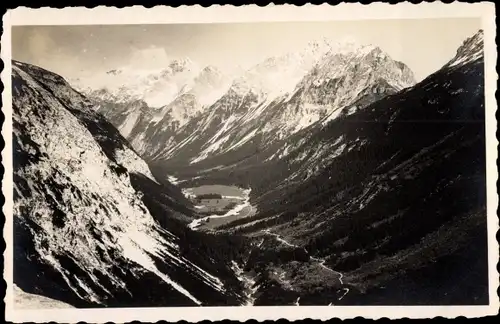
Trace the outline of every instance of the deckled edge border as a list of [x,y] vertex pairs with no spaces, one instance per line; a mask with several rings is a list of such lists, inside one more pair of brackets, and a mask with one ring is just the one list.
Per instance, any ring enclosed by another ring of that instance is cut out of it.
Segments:
[[[7,117],[11,118],[11,111],[7,114],[5,114],[5,103],[8,102],[8,108],[10,105],[10,97],[11,93],[10,86],[10,73],[11,69],[10,58],[10,46],[6,47],[2,45],[1,52],[0,69],[1,73],[0,88],[2,92],[1,102],[2,106],[2,111],[0,115],[0,122],[2,125],[2,138],[0,141],[0,147],[2,151],[2,164],[0,170],[1,175],[2,173],[2,195],[0,199],[3,199],[2,210],[2,214],[4,217],[4,236],[2,242],[4,248],[3,259],[6,266],[5,260],[11,256],[7,248],[5,238],[5,233],[7,229],[5,226],[6,216],[4,208],[6,200],[5,197],[4,185],[6,177],[12,177],[12,175],[5,172],[6,170],[3,163],[7,162],[11,167],[12,159],[12,155],[5,154],[10,147],[11,150],[11,145],[6,144],[4,134],[12,131],[11,126],[6,123]],[[492,65],[495,60],[497,60],[497,52],[492,51],[488,53],[486,50],[486,46],[487,38],[485,37],[485,94],[486,106],[491,105],[496,105],[498,86],[493,91],[492,87],[494,78],[487,80],[496,75],[496,84],[498,85],[498,67],[495,63],[495,73],[493,73]],[[487,188],[492,187],[491,183],[495,181],[497,192],[494,194],[487,192],[487,199],[491,199],[493,196],[493,201],[497,202],[496,207],[496,212],[497,218],[491,221],[491,216],[488,214],[488,245],[490,249],[492,242],[496,243],[497,247],[500,240],[500,232],[498,224],[498,187],[500,186],[500,182],[498,176],[498,167],[495,174],[498,178],[494,179],[490,177],[489,186],[487,183]],[[493,124],[486,122],[487,134],[492,133],[491,129],[488,133],[488,124],[496,128],[495,137],[493,140],[490,136],[490,142],[493,141],[492,145],[487,145],[488,149],[486,153],[490,152],[491,157],[486,159],[487,163],[487,168],[493,166],[494,168],[498,166],[498,133],[497,120],[500,113],[496,108],[495,115],[495,120]],[[9,20],[8,18],[9,10],[3,16],[3,26],[1,38],[1,44],[4,44],[7,40],[10,44],[11,39]],[[202,8],[219,7],[221,5],[214,5],[204,6],[197,4],[195,5],[190,5],[168,6],[163,5],[145,6],[134,6],[134,7],[152,10],[158,7],[178,8],[182,9],[186,7]],[[496,48],[497,40],[495,21],[486,23],[490,23],[491,30],[485,31],[485,35],[491,33],[495,32],[494,36],[492,37],[493,43],[487,46],[493,45],[493,48]],[[72,7],[79,9],[89,9],[110,8],[114,10],[118,10],[124,7],[108,6],[104,6],[87,7]],[[325,2],[314,4],[304,2],[302,5],[290,5],[295,7],[308,6],[308,7],[322,5],[337,6],[338,4],[330,5]],[[492,241],[491,238],[490,227],[494,221],[497,229]],[[464,318],[464,316],[455,316],[435,316],[434,319],[441,318]],[[403,3],[410,4],[419,4],[425,1],[410,2],[408,1],[404,1],[391,4],[399,4]],[[2,283],[6,289],[13,287],[8,287],[5,278],[6,267],[4,267],[4,279]],[[275,4],[271,3],[264,5],[254,4],[250,6],[257,7],[267,7]],[[500,289],[497,284],[497,289],[495,292],[497,305]],[[225,4],[224,7],[236,7],[249,6],[248,4],[244,4],[239,6]],[[340,317],[332,317],[325,319],[317,319],[315,321],[340,319]],[[498,276],[500,266],[498,256],[497,258],[496,271]],[[251,318],[248,318],[244,320],[237,320],[242,322],[259,321]],[[7,312],[7,289],[4,300],[6,308],[6,315],[10,315]],[[302,320],[311,319],[310,317],[298,317],[291,320]],[[376,318],[377,321],[388,319],[388,317],[366,317],[369,318]],[[358,315],[350,317],[344,317],[344,319],[350,318],[348,319],[358,318],[367,319]],[[140,311],[148,311],[141,309],[126,309],[135,312]],[[218,321],[228,321],[228,318],[217,318]],[[203,322],[208,322],[208,320],[202,319],[194,322],[200,323]],[[492,146],[496,144],[496,149],[492,154],[491,152]],[[410,317],[396,317],[392,319],[407,319]],[[65,8],[67,7],[49,7],[52,9],[58,9]],[[483,17],[483,24],[485,23],[484,19],[490,19],[493,17]],[[491,287],[492,283],[490,281],[490,300],[491,298]],[[195,308],[182,308],[187,311]],[[374,1],[363,5],[378,3]],[[257,311],[258,306],[251,308],[252,309]],[[116,309],[122,313],[125,309]],[[281,316],[278,320],[287,320]],[[496,314],[491,313],[485,315],[497,315],[498,311]],[[187,322],[181,319],[176,322]],[[217,312],[221,311],[221,308],[216,308]],[[30,9],[27,7],[19,7],[15,9],[22,8]],[[43,9],[50,8],[48,7],[37,7]],[[8,33],[6,33],[6,26],[8,26]],[[370,306],[357,306],[366,308]],[[400,306],[403,307],[414,307],[412,306]],[[4,83],[4,79],[9,81]],[[268,321],[264,319],[260,322]],[[342,2],[339,4],[343,4],[347,2]],[[488,77],[487,74],[493,74]],[[422,318],[420,317],[411,317],[414,318]],[[109,322],[107,321],[98,321],[101,322]],[[290,6],[288,3],[284,5]],[[489,277],[491,281],[491,273]],[[40,323],[44,321],[36,321]],[[5,57],[9,60],[4,60]],[[388,306],[391,307],[398,307],[396,306]],[[6,17],[8,22],[6,24]],[[128,8],[134,8],[132,7],[125,7]],[[450,1],[446,1],[448,4]],[[498,280],[496,282],[498,285]]]

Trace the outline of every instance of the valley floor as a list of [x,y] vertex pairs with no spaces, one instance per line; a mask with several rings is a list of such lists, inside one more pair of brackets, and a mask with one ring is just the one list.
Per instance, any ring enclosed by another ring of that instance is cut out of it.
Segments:
[[217,194],[222,197],[219,199],[204,199],[195,206],[198,212],[203,213],[212,213],[211,215],[193,220],[188,226],[192,229],[214,229],[218,227],[229,223],[236,220],[254,215],[257,211],[255,207],[250,204],[250,196],[251,189],[244,189],[233,186],[217,185],[205,185],[198,187],[183,189],[183,192],[186,197],[196,203],[196,199],[197,195],[208,194]]
[[[273,265],[273,263],[265,264],[259,273],[246,269],[233,260],[231,268],[243,286],[243,297],[245,301],[242,306],[258,305],[267,302],[268,296],[262,294],[271,281],[277,283],[286,295],[299,296],[290,301],[290,305],[301,306],[300,298],[304,296],[304,303],[308,303],[307,293],[303,295],[301,286],[310,284],[307,279],[296,275],[295,270],[300,269],[315,273],[314,277],[322,278],[322,285],[328,280],[327,286],[337,293],[331,295],[329,305],[335,305],[348,294],[349,290],[344,283],[343,274],[325,265],[326,259],[314,257],[304,248],[293,243],[281,235],[274,232],[268,228],[250,236],[254,241],[254,253],[259,255],[269,253],[279,256],[283,251],[300,251],[306,255],[305,268],[299,265],[291,264],[287,261],[283,264],[278,263]],[[193,220],[188,226],[194,230],[212,230],[239,219],[255,215],[258,211],[250,203],[249,195],[252,189],[243,189],[235,186],[217,185],[204,185],[202,186],[183,189],[184,195],[195,203],[196,211],[205,211],[209,205],[214,212],[214,206],[222,208],[227,205],[227,200],[237,201],[233,208],[222,214],[214,214]],[[215,194],[220,195],[221,198],[197,200],[198,195]]]

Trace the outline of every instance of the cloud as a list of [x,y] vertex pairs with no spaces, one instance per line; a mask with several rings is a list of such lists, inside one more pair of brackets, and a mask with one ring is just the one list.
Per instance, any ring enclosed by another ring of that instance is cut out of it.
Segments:
[[35,57],[37,56],[42,57],[50,54],[54,49],[56,45],[52,38],[50,37],[49,33],[42,29],[32,29],[29,33],[27,39],[27,46],[28,50],[31,56]]
[[146,69],[153,69],[162,68],[168,66],[170,60],[164,48],[151,46],[151,47],[143,49],[138,49],[133,51],[129,61],[129,65],[135,68]]
[[59,42],[53,31],[46,28],[35,26],[29,26],[27,27],[18,27],[13,30],[13,58],[24,62],[33,64],[62,75],[66,77],[71,74],[74,70],[82,68],[82,65],[78,57],[69,52],[64,46],[64,41],[59,38]]

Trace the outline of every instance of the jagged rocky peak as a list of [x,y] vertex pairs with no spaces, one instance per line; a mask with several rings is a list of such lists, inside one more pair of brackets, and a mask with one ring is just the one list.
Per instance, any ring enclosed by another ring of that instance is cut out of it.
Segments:
[[379,73],[386,77],[388,82],[397,90],[399,90],[416,84],[416,80],[413,71],[404,63],[393,59],[379,47],[373,47],[364,57],[372,67],[374,72]]
[[[83,98],[64,84],[49,84],[42,78],[52,78],[53,74],[28,65],[13,63],[14,142],[16,164],[13,171],[20,179],[14,205],[15,223],[26,231],[37,228],[31,235],[34,252],[32,263],[39,262],[41,267],[50,268],[58,279],[54,284],[54,289],[65,281],[76,298],[92,303],[101,303],[103,291],[94,275],[96,271],[114,281],[116,285],[123,284],[109,270],[114,261],[98,255],[98,249],[111,251],[112,247],[125,253],[126,249],[119,232],[128,233],[135,227],[142,234],[144,228],[153,227],[153,220],[127,180],[126,169],[111,161],[77,115],[89,125],[98,125],[98,116],[78,104]],[[72,258],[74,266],[87,275],[77,275],[73,278],[66,276],[64,261]],[[102,241],[90,240],[92,226]],[[108,147],[111,155],[118,147]],[[109,231],[109,236],[105,239],[104,231]],[[17,283],[24,287],[29,284],[22,282]],[[134,253],[145,253],[140,248]],[[94,228],[93,221],[101,224]],[[21,246],[27,242],[17,241]],[[44,202],[37,204],[37,200]]]
[[221,70],[215,66],[211,65],[208,65],[201,70],[199,74],[195,77],[194,82],[196,84],[214,86],[218,86],[227,81],[228,77],[224,74],[223,74]]
[[194,69],[196,65],[190,58],[186,57],[187,58],[176,59],[172,61],[169,65],[170,70],[175,73],[182,72],[182,71]]
[[119,69],[113,69],[111,70],[106,72],[106,74],[115,75],[117,75],[123,72]]
[[115,103],[124,103],[134,100],[143,100],[151,107],[157,108],[165,105],[172,101],[177,93],[188,83],[192,81],[199,71],[196,65],[188,58],[172,60],[167,67],[161,68],[138,68],[128,65],[105,72],[85,76],[72,80],[71,84],[97,101],[105,101]]
[[221,73],[220,69],[213,65],[206,65],[208,66],[204,67],[201,73],[218,74],[222,74],[222,71]]
[[353,101],[366,89],[378,84],[387,84],[390,91],[394,92],[414,85],[416,81],[413,73],[404,63],[394,60],[380,48],[372,45],[359,45],[355,43],[351,43],[345,50],[331,51],[320,60],[305,76],[298,85],[295,91],[300,93],[300,97],[295,97],[295,101],[299,100],[316,105],[332,105],[336,108],[349,105],[349,100]]
[[168,116],[180,126],[184,125],[191,118],[201,112],[203,108],[213,103],[223,95],[227,90],[230,84],[230,79],[215,66],[209,65],[200,70],[193,78],[183,86],[174,99],[167,105],[170,116]]
[[446,66],[451,67],[462,66],[468,63],[473,62],[483,57],[484,37],[484,33],[482,29],[477,32],[477,33],[470,37],[466,39],[460,47],[459,47],[455,56]]
[[413,72],[407,65],[402,62],[398,61],[394,61],[397,67],[405,74],[406,74],[413,79],[415,79]]
[[309,45],[297,51],[289,52],[280,55],[269,57],[244,72],[241,76],[236,78],[232,85],[232,91],[241,95],[245,95],[251,93],[260,97],[265,97],[272,99],[278,96],[283,95],[292,91],[300,80],[329,49],[328,45],[318,43],[310,43]]
[[339,39],[332,39],[325,37],[309,42],[307,48],[306,46],[305,52],[314,53],[320,57],[328,54],[332,55],[339,54],[353,54],[364,55],[371,52],[378,53],[376,52],[381,52],[381,49],[371,44],[365,44],[360,42],[352,36],[347,36]]
[[322,38],[313,40],[309,42],[308,41],[307,47],[312,50],[316,50],[321,51],[321,50],[326,48],[329,50],[331,47],[331,42],[328,38],[324,37]]
[[[405,64],[392,60],[389,55],[380,48],[370,44],[361,44],[352,38],[348,37],[340,40],[334,40],[323,38],[311,41],[303,48],[297,51],[271,57],[256,65],[234,81],[232,89],[237,93],[244,94],[249,92],[273,98],[294,91],[300,82],[304,82],[304,78],[316,78],[315,82],[320,82],[322,77],[335,77],[340,74],[347,74],[350,68],[357,68],[361,63],[378,70],[384,65],[389,72],[388,78],[393,80],[394,88],[399,89],[414,85],[416,81],[412,72]],[[373,71],[377,73],[381,71]]]
[[[196,108],[196,102],[187,98],[176,100],[176,106],[170,110],[170,116],[186,128],[176,127],[176,139],[168,143],[168,151],[164,156],[172,157],[174,153],[179,156],[197,155],[191,161],[198,161],[234,150],[252,149],[242,145],[257,146],[263,141],[267,144],[283,139],[320,121],[324,124],[342,114],[351,114],[372,102],[414,84],[415,80],[411,71],[404,64],[393,60],[379,48],[372,45],[359,44],[349,39],[336,42],[324,38],[311,42],[299,50],[267,58],[249,69],[234,80],[228,90],[207,109],[201,110]],[[193,123],[189,124],[190,111],[199,112],[200,119],[193,119]],[[204,133],[197,135],[195,144],[192,135],[192,129]],[[213,116],[225,116],[226,122]],[[166,142],[156,138],[150,142]],[[156,154],[154,159],[163,158]],[[183,129],[190,130],[183,134]]]
[[320,56],[330,53],[348,53],[353,52],[371,45],[362,44],[358,42],[355,38],[350,36],[348,36],[338,39],[333,39],[324,37],[310,41],[304,51],[310,53],[314,53]]

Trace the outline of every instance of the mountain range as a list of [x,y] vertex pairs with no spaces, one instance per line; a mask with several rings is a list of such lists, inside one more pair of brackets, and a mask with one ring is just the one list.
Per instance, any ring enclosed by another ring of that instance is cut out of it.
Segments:
[[[329,123],[326,128],[311,130],[307,142],[291,150],[285,163],[270,162],[253,171],[245,170],[247,179],[258,179],[251,184],[259,211],[257,215],[235,221],[224,226],[228,231],[253,237],[262,235],[263,230],[270,231],[293,245],[302,247],[315,257],[324,260],[324,265],[343,273],[344,282],[351,282],[350,291],[342,301],[347,304],[370,303],[385,305],[401,299],[413,304],[461,303],[466,299],[471,303],[482,303],[487,299],[487,250],[485,172],[484,79],[481,31],[464,42],[455,56],[441,69],[414,86],[379,100],[357,113],[339,118]],[[301,296],[301,302],[319,303],[318,296]]]
[[[339,44],[323,42],[312,42],[305,48],[299,51],[267,59],[230,80],[215,68],[206,66],[198,75],[193,64],[182,64],[173,78],[168,73],[151,87],[158,90],[157,84],[169,84],[169,91],[175,89],[176,95],[167,97],[161,109],[154,109],[147,101],[148,88],[142,78],[132,78],[132,83],[124,81],[121,71],[111,84],[121,84],[120,89],[127,89],[125,96],[108,86],[101,88],[95,81],[93,90],[83,90],[90,98],[94,98],[100,105],[99,109],[122,133],[137,151],[149,162],[156,165],[169,165],[171,169],[188,161],[198,169],[204,166],[215,167],[219,156],[239,161],[245,155],[270,146],[283,145],[283,140],[316,123],[325,124],[339,115],[352,113],[379,98],[415,84],[414,75],[407,66],[392,59],[378,47],[361,45],[351,42]],[[157,73],[144,76],[146,80],[156,79]],[[143,97],[129,94],[139,91]],[[211,94],[211,100],[207,99],[207,93]],[[178,80],[185,83],[179,87]],[[191,79],[184,77],[190,75]]]
[[[235,305],[484,304],[488,302],[486,220],[483,34],[481,30],[462,44],[447,64],[418,84],[406,64],[393,60],[377,46],[342,43],[315,42],[297,52],[270,58],[236,76],[227,76],[214,67],[198,67],[191,60],[177,60],[159,72],[118,69],[83,80],[69,80],[44,69],[21,62],[13,61],[14,229],[14,283],[25,293],[40,295],[78,307]],[[181,189],[202,184],[232,184],[251,189],[248,199],[256,212],[208,232],[188,226],[203,216]]]

